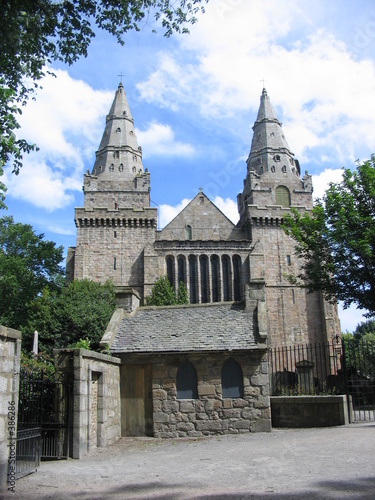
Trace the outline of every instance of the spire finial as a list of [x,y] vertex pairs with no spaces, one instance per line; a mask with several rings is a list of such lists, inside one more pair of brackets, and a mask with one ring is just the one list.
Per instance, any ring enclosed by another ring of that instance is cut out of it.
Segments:
[[262,86],[263,90],[264,92],[265,90],[265,81],[264,77],[260,80],[262,83],[263,88]]
[[120,77],[120,83],[122,86],[122,80],[123,76],[124,76],[122,72],[118,75],[116,76]]

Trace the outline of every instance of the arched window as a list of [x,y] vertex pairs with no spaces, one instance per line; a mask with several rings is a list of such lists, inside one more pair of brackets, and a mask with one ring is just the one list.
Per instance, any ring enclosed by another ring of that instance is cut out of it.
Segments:
[[233,358],[228,358],[224,363],[221,371],[222,393],[222,398],[230,398],[243,397],[243,379],[242,370],[240,366]]
[[240,301],[241,299],[241,257],[238,255],[234,255],[233,258],[233,279],[234,297],[234,301]]
[[220,273],[219,264],[219,258],[217,255],[213,255],[212,257],[211,255],[211,270],[212,292],[212,302],[219,302],[220,300],[220,291],[219,286],[220,288],[219,271]]
[[197,301],[197,289],[196,291],[197,285],[196,281],[197,267],[197,263],[196,258],[194,255],[190,255],[192,256],[189,256],[189,273],[190,295],[190,303],[196,303]]
[[208,260],[207,256],[203,255],[199,257],[200,263],[200,268],[201,290],[201,303],[207,303],[208,301]]
[[290,207],[291,203],[290,197],[290,193],[287,187],[283,186],[278,186],[275,191],[276,203],[276,205],[280,205],[285,208],[286,208]]
[[179,367],[177,372],[176,381],[177,395],[177,399],[198,399],[197,378],[197,374],[193,364],[186,360]]
[[177,260],[178,264],[178,283],[179,285],[182,281],[186,286],[186,280],[185,261],[185,257],[180,255]]
[[167,275],[169,281],[172,286],[174,285],[174,259],[172,256],[168,256],[166,259]]
[[186,225],[185,228],[185,240],[192,240],[192,229],[190,225]]
[[225,255],[222,257],[222,261],[223,293],[223,301],[227,301],[231,300],[230,287],[230,261],[229,256]]

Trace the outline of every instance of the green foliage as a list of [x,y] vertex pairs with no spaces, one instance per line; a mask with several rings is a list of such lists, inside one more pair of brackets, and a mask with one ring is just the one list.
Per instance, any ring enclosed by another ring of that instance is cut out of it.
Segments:
[[375,320],[367,320],[367,321],[359,323],[356,328],[353,334],[356,337],[361,337],[368,333],[374,333],[375,335]]
[[2,217],[0,221],[0,324],[14,328],[19,329],[26,325],[28,318],[30,304],[37,299],[44,289],[50,293],[59,290],[63,282],[63,271],[60,265],[63,259],[63,246],[56,247],[54,242],[44,240],[44,234],[36,235],[31,226],[13,222],[13,217]]
[[177,294],[177,303],[180,304],[188,304],[189,302],[187,290],[185,284],[181,281],[179,284]]
[[52,358],[47,354],[42,352],[36,355],[22,351],[21,354],[21,368],[27,372],[36,374],[37,373],[45,375],[50,379],[54,380],[55,370],[54,364]]
[[353,369],[363,376],[374,378],[375,376],[375,331],[370,332],[350,334],[349,332],[342,335],[344,341],[345,351],[345,356],[347,369]]
[[329,301],[341,300],[345,309],[353,304],[362,309],[367,309],[369,317],[375,315],[375,156],[371,155],[371,159],[361,164],[357,161],[357,169],[353,172],[349,169],[343,169],[343,179],[341,183],[331,183],[322,200],[318,200],[311,214],[305,213],[301,215],[297,210],[292,210],[292,215],[285,217],[283,226],[286,233],[292,236],[296,243],[296,253],[303,258],[302,272],[296,276],[290,277],[290,281],[304,285],[309,291],[321,290]]
[[84,339],[81,339],[75,343],[67,346],[70,348],[74,348],[90,350],[90,340],[87,338]]
[[[174,32],[188,33],[187,26],[196,22],[196,15],[199,11],[204,12],[204,5],[208,0],[118,0],[114,1],[92,0],[2,0],[0,11],[0,24],[1,28],[0,49],[0,177],[3,173],[3,168],[8,162],[12,162],[13,172],[17,174],[22,164],[23,154],[35,149],[35,145],[28,144],[25,140],[16,138],[15,132],[19,127],[17,117],[30,96],[34,95],[40,81],[47,71],[46,67],[53,61],[61,61],[70,65],[82,56],[87,56],[89,46],[95,35],[95,30],[99,28],[109,32],[116,38],[118,43],[124,44],[124,35],[131,30],[138,31],[149,23],[149,18],[154,17],[162,26],[165,36],[169,37]],[[0,208],[4,206],[5,185],[0,183]]]
[[39,333],[39,340],[41,349],[51,353],[54,348],[78,347],[86,348],[89,341],[89,348],[95,351],[100,351],[99,343],[103,335],[115,308],[115,291],[112,283],[108,282],[104,285],[87,280],[71,282],[68,287],[63,288],[60,293],[52,293],[45,291],[35,300],[30,309],[30,314],[28,324],[23,330],[23,343],[30,349],[32,344],[32,332],[36,329]]
[[167,276],[163,276],[157,280],[155,284],[152,289],[151,294],[145,298],[146,305],[151,306],[164,306],[182,304],[189,304],[187,292],[184,282],[179,283],[177,294],[177,298],[172,286]]
[[157,280],[153,287],[150,295],[145,298],[146,305],[151,306],[159,306],[174,305],[176,304],[176,300],[173,288],[167,276],[163,276]]

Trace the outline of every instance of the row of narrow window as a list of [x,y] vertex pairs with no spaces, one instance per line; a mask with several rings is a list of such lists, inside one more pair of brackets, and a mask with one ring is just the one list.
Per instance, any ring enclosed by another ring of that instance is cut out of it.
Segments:
[[190,255],[186,258],[184,255],[178,255],[177,259],[173,256],[167,256],[166,261],[167,277],[176,291],[179,283],[183,282],[187,289],[190,303],[203,303],[229,301],[237,301],[241,300],[241,258],[238,254],[231,257],[225,254],[221,258],[217,255],[212,255],[209,257],[206,255]]
[[[243,384],[243,376],[241,367],[233,358],[229,358],[223,364],[221,372],[222,398],[232,398],[243,397],[244,393]],[[196,370],[193,364],[186,359],[178,368],[176,379],[177,399],[198,399],[198,379]]]

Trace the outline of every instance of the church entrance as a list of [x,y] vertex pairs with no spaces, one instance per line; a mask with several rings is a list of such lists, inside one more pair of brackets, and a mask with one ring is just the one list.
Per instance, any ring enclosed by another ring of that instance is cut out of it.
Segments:
[[153,436],[153,420],[152,416],[153,412],[152,397],[152,368],[150,364],[138,365],[127,365],[121,365],[121,436]]

